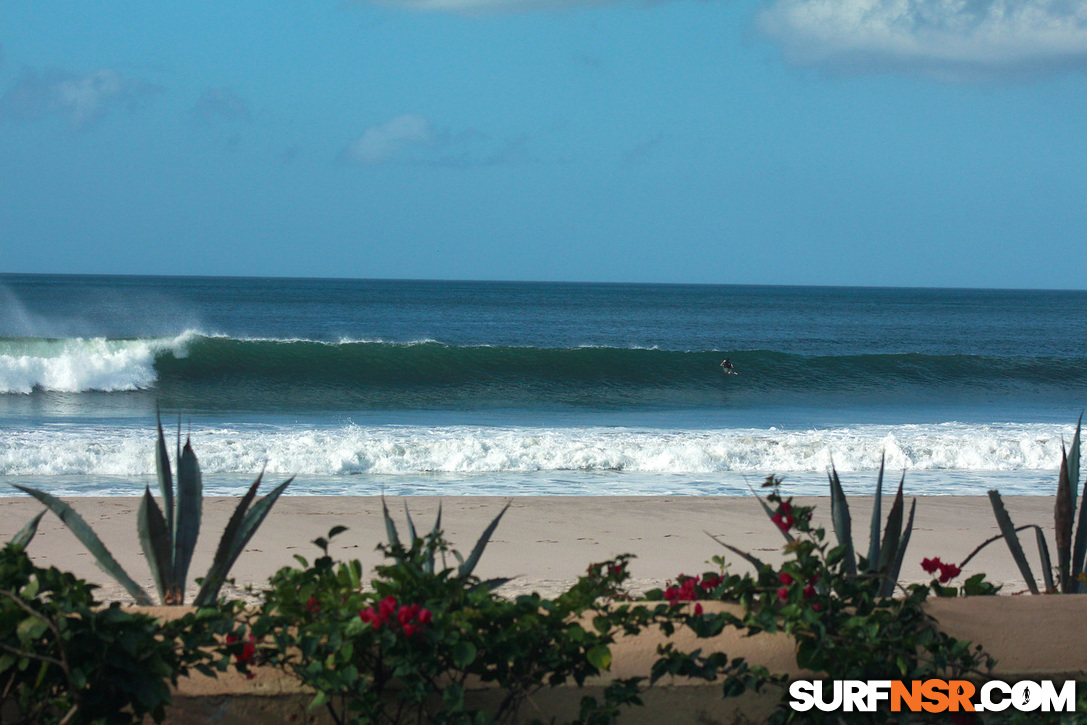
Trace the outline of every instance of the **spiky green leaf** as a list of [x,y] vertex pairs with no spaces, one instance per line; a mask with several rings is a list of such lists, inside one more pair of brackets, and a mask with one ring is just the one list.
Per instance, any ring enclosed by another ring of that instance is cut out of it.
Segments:
[[398,548],[401,546],[399,536],[395,523],[391,517],[383,493],[381,497],[382,505],[383,515],[388,541],[388,545],[392,548]]
[[188,570],[196,545],[200,530],[202,510],[202,479],[197,458],[191,446],[191,442],[187,439],[178,461],[176,516],[173,534],[174,553],[173,558],[173,579],[181,585],[181,600],[175,603],[184,603],[184,585],[187,580]]
[[180,584],[172,579],[173,572],[171,564],[172,556],[172,541],[168,526],[160,508],[150,493],[149,487],[145,487],[145,491],[137,515],[137,533],[146,560],[150,569],[161,601],[166,601],[168,592],[176,589]]
[[175,511],[174,493],[171,466],[165,442],[161,419],[156,410],[157,426],[158,434],[155,459],[156,465],[156,475],[164,501],[165,517],[169,531],[173,531]]
[[482,554],[501,519],[510,506],[508,501],[505,506],[486,528],[475,545],[467,560],[462,563],[458,568],[458,576],[465,577],[471,576]]
[[754,556],[736,547],[721,540],[712,534],[704,531],[704,533],[720,545],[738,555],[753,565],[758,570],[762,570],[766,565],[760,560]]
[[888,515],[876,567],[879,572],[886,573],[891,563],[897,555],[901,534],[904,505],[903,489],[904,485],[904,473]]
[[1074,496],[1069,476],[1069,464],[1068,457],[1062,446],[1062,460],[1059,475],[1054,517],[1055,523],[1055,541],[1057,550],[1060,585],[1061,591],[1067,591],[1071,585],[1071,572]]
[[1015,528],[1006,509],[1003,504],[999,492],[991,489],[988,494],[998,525],[1011,554],[1031,593],[1038,594],[1038,588],[1031,569],[1024,553]]
[[916,505],[916,499],[912,499],[911,506],[909,515],[894,557],[887,572],[885,583],[884,592],[880,593],[885,597],[888,597],[892,595],[899,576],[913,528]]
[[[1040,527],[1035,526],[1036,543],[1038,548],[1043,577],[1043,581],[1047,592],[1057,592],[1052,573],[1053,569],[1044,535]],[[1065,588],[1065,584],[1062,579],[1062,586],[1061,591],[1065,593],[1071,593],[1069,589]]]
[[876,489],[873,501],[873,508],[870,525],[870,542],[868,558],[869,569],[878,571],[878,567],[880,560],[881,543],[880,538],[880,527],[882,523],[881,507],[882,501],[882,487],[885,465],[885,454],[881,454],[881,462],[877,478]]
[[[264,497],[248,508],[261,480],[259,476],[236,509],[225,529],[211,567],[194,601],[195,606],[207,606],[214,602],[230,570],[252,537],[259,528],[275,503],[293,480],[293,477],[282,483]],[[338,530],[330,531],[329,538],[347,529],[337,526]]]
[[26,547],[36,534],[38,526],[42,518],[49,509],[44,509],[28,521],[15,535],[11,540],[10,543],[25,549]]
[[94,557],[99,567],[123,586],[130,596],[140,605],[153,605],[152,601],[139,585],[135,583],[113,557],[99,538],[81,516],[65,502],[47,493],[16,484],[12,484],[16,488],[36,498],[48,507],[69,529]]
[[857,570],[855,553],[852,540],[851,527],[851,518],[845,495],[835,468],[832,463],[831,469],[828,475],[830,484],[831,496],[831,518],[836,537],[843,551],[843,559],[847,575],[856,576]]

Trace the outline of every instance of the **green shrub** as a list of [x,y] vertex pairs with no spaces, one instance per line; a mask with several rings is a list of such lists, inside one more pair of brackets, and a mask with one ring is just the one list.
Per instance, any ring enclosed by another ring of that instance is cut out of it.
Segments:
[[161,723],[171,699],[169,686],[193,669],[209,674],[227,664],[210,650],[218,636],[234,629],[234,607],[201,610],[166,624],[144,614],[124,612],[116,602],[105,608],[93,598],[93,585],[53,568],[35,568],[20,545],[10,544],[0,550],[0,719],[6,723],[138,723],[146,715]]

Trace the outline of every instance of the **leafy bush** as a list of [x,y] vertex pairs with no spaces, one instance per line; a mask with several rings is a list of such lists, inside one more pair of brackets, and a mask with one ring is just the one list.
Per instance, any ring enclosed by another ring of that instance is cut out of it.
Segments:
[[160,723],[171,700],[169,686],[193,669],[209,674],[226,666],[209,649],[219,636],[234,628],[234,608],[205,609],[165,624],[147,615],[125,612],[115,603],[103,608],[93,597],[93,586],[55,568],[43,569],[34,566],[19,545],[9,544],[0,551],[0,718],[6,723],[139,723],[145,714]]
[[[797,666],[838,679],[921,679],[985,674],[994,663],[980,648],[947,636],[921,606],[931,592],[927,586],[914,584],[901,590],[899,598],[886,595],[887,570],[871,568],[866,558],[851,564],[849,543],[829,546],[824,529],[811,525],[812,507],[798,505],[778,492],[779,479],[770,477],[766,484],[774,489],[767,499],[767,512],[787,537],[785,562],[777,569],[741,551],[743,558],[755,565],[756,574],[728,574],[723,557],[715,558],[723,570],[686,578],[649,594],[676,604],[686,601],[723,600],[742,603],[743,614],[705,614],[706,626],[717,632],[725,626],[738,626],[750,634],[762,632],[784,632],[795,640]],[[811,721],[836,721],[839,715],[813,712],[805,716]],[[795,716],[783,701],[775,720],[786,722]],[[895,713],[872,713],[870,721],[879,722],[895,718]],[[856,714],[857,722],[864,722],[865,714]],[[740,551],[726,544],[730,551]]]
[[[181,449],[179,432],[177,457],[178,463],[176,495],[162,427],[159,421],[156,454],[156,471],[165,509],[165,514],[146,486],[137,517],[137,528],[141,546],[152,573],[161,602],[168,605],[183,605],[189,567],[199,534],[202,510],[202,479],[197,459],[189,442]],[[215,601],[229,571],[278,498],[290,483],[290,478],[253,505],[262,476],[259,476],[239,502],[224,531],[210,568],[194,601],[195,606],[207,606]],[[53,511],[94,556],[99,567],[121,584],[138,605],[152,605],[152,599],[128,574],[114,558],[94,531],[70,505],[48,493],[16,484],[11,485],[36,498]],[[38,514],[14,539],[25,544],[32,538],[42,514]]]

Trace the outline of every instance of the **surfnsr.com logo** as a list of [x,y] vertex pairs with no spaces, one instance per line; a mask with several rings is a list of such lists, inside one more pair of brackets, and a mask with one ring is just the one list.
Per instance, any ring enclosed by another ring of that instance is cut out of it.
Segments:
[[805,712],[815,709],[826,712],[873,712],[887,710],[894,712],[999,712],[1011,709],[1023,712],[1075,712],[1076,682],[1071,680],[1058,684],[1052,680],[1008,682],[993,680],[978,686],[967,680],[928,679],[907,681],[883,680],[796,680],[789,686],[790,706],[794,711]]

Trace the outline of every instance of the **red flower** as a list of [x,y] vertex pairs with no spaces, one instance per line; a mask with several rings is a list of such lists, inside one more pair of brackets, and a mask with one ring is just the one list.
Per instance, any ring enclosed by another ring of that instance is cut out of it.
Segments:
[[813,611],[818,612],[822,611],[822,604],[819,602],[815,602],[812,606]]
[[777,595],[780,600],[784,601],[788,601],[789,595],[789,591],[787,587],[782,587],[777,590]]
[[424,608],[421,608],[418,613],[417,621],[422,625],[428,625],[432,620],[432,615],[430,611]]
[[781,507],[785,513],[779,512],[775,514],[771,517],[772,522],[780,528],[784,532],[788,532],[796,522],[788,507],[788,503],[783,503]]
[[372,607],[359,611],[359,618],[365,623],[372,623],[375,628],[379,628],[382,622],[379,617],[374,608]]
[[694,608],[694,614],[699,616],[703,614],[703,608],[701,604],[697,602]]
[[403,625],[402,629],[406,637],[412,637],[418,630],[418,626],[408,623]]
[[378,614],[381,621],[383,622],[395,614],[398,607],[396,598],[390,595],[378,603]]
[[312,614],[320,613],[320,605],[316,599],[316,598],[311,596],[307,601],[305,607],[306,611]]
[[790,574],[783,572],[778,577],[781,584],[788,586],[792,584],[795,580]]
[[[250,662],[253,658],[256,652],[255,639],[252,634],[248,634],[245,643],[240,654],[236,655],[237,662],[243,664]],[[227,644],[234,644],[242,640],[235,635],[229,633],[226,637]]]
[[816,593],[814,586],[809,584],[803,590],[803,597],[806,599],[810,599],[814,597]]
[[940,583],[945,583],[951,580],[961,574],[961,570],[957,565],[951,564],[941,564],[939,568],[940,571],[939,578]]
[[933,574],[943,565],[938,557],[933,558],[926,558],[921,561],[921,566],[924,571],[930,574]]

